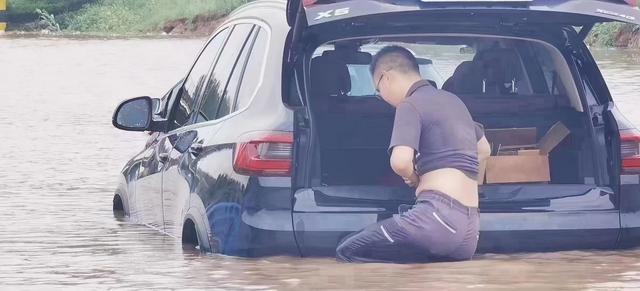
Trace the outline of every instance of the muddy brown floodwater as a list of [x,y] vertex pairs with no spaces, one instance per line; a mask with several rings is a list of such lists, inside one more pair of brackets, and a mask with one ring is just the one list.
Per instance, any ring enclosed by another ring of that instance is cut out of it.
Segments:
[[[361,265],[339,264],[332,259],[305,259],[285,257],[242,259],[184,251],[175,240],[146,227],[115,219],[111,210],[111,201],[118,174],[127,159],[143,147],[145,134],[119,131],[110,125],[112,110],[123,99],[140,95],[160,96],[183,75],[203,41],[199,39],[82,40],[4,37],[0,40],[0,289],[14,290],[125,289],[219,289],[248,290],[365,289],[369,290],[410,289],[448,290],[453,289],[487,289],[549,290],[590,289],[613,290],[623,288],[640,289],[640,250],[602,251],[583,251],[505,255],[480,255],[472,262],[416,265]],[[621,111],[633,122],[640,125],[640,53],[620,50],[596,50],[595,54]]]

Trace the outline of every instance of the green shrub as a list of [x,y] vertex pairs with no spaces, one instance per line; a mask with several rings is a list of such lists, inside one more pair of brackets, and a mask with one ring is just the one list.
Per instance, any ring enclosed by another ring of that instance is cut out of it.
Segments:
[[593,46],[604,47],[612,47],[616,46],[617,38],[619,32],[623,29],[626,24],[621,23],[617,22],[606,23],[598,24],[593,28],[586,40],[586,43]]
[[138,33],[156,30],[169,21],[181,19],[193,20],[197,15],[210,14],[226,14],[248,1],[244,0],[191,0],[187,1],[183,0],[100,0],[88,5],[65,19],[66,30],[88,32],[111,33]]
[[84,4],[94,1],[91,0],[7,0],[8,8],[8,12],[12,14],[35,14],[36,9],[47,10],[49,13],[56,14],[62,13],[74,8],[79,7]]
[[35,13],[36,12],[39,16],[39,19],[46,25],[45,29],[50,31],[57,32],[61,31],[60,25],[59,24],[54,15],[47,12],[46,10],[36,9]]

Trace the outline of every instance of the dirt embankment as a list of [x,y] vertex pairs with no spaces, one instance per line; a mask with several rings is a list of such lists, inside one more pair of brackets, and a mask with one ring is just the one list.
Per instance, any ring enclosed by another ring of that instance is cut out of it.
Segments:
[[223,15],[200,15],[191,20],[185,18],[171,21],[167,23],[161,28],[162,32],[171,35],[182,35],[203,36],[207,36],[213,33],[218,26],[223,23],[226,17]]
[[636,26],[624,25],[617,33],[615,39],[616,41],[615,46],[617,47],[640,48],[640,28]]

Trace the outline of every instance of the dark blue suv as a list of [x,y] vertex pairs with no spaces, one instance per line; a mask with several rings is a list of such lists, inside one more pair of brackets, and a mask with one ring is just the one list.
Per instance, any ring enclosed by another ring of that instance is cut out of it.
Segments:
[[414,195],[390,169],[387,149],[395,110],[377,98],[366,69],[376,51],[388,44],[400,44],[414,51],[429,76],[443,76],[431,84],[457,94],[464,101],[475,119],[489,129],[530,128],[540,136],[555,124],[561,121],[571,132],[549,155],[549,181],[534,183],[485,183],[480,186],[481,231],[479,251],[489,252],[540,251],[592,248],[613,248],[640,245],[640,133],[619,114],[599,69],[583,41],[595,23],[613,21],[640,23],[640,11],[621,0],[513,0],[496,1],[382,0],[284,1],[266,0],[253,2],[234,11],[206,43],[188,74],[162,98],[138,97],[123,102],[114,113],[113,123],[118,129],[150,132],[145,148],[125,165],[114,199],[114,211],[206,251],[241,256],[287,254],[307,256],[334,255],[336,246],[343,236],[396,213],[399,205],[413,203]]

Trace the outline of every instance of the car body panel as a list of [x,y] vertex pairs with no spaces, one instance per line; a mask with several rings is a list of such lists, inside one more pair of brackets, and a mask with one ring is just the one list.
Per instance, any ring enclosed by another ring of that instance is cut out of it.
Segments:
[[168,154],[172,149],[166,145],[166,137],[159,137],[151,143],[147,149],[142,153],[136,178],[135,191],[136,217],[139,222],[145,224],[162,231],[164,220],[162,210],[162,187],[161,173],[165,165],[161,160],[161,156]]
[[[201,171],[200,166],[202,161],[202,157],[207,157],[211,149],[208,145],[215,136],[215,132],[220,128],[207,126],[192,130],[177,132],[170,135],[171,139],[177,141],[172,144],[172,149],[165,167],[162,174],[162,193],[165,231],[169,234],[177,237],[181,236],[182,228],[184,221],[184,215],[190,204],[190,198],[196,187],[203,187],[199,184],[208,178],[204,175],[200,175]],[[198,153],[192,150],[192,145],[202,145],[202,152]]]
[[[578,248],[580,246],[591,248],[615,248],[620,227],[619,212],[611,198],[611,189],[598,187],[594,185],[532,185],[528,188],[516,185],[497,185],[505,189],[505,197],[500,201],[491,201],[481,200],[481,221],[480,250],[493,252],[498,251],[536,251]],[[327,255],[344,236],[398,213],[398,207],[403,204],[413,205],[413,192],[403,187],[384,188],[375,186],[355,186],[310,188],[296,191],[293,217],[296,237],[304,256]],[[515,195],[518,191],[525,192],[526,199],[519,198]],[[514,236],[515,232],[525,236],[526,242]],[[572,231],[576,233],[570,235],[562,231]],[[562,192],[567,193],[562,197],[556,197]],[[532,200],[530,196],[538,196],[537,200]],[[491,185],[483,188],[496,188]]]
[[[621,228],[620,247],[637,247],[640,243],[640,173],[623,173],[620,177],[619,181],[620,185],[620,195],[619,199]],[[628,130],[634,128],[632,124],[622,115],[618,109],[614,107],[611,111],[612,117],[616,120],[620,130]]]
[[[201,142],[202,151],[196,156],[188,151],[184,152],[174,149],[163,178],[164,183],[165,221],[167,232],[179,237],[185,213],[193,213],[189,205],[202,205],[202,222],[206,220],[211,249],[222,254],[241,256],[254,256],[285,253],[298,254],[291,230],[290,193],[290,178],[281,178],[274,183],[274,178],[259,178],[240,175],[235,172],[232,167],[236,145],[248,132],[292,131],[292,113],[280,102],[279,91],[279,75],[259,71],[250,73],[261,74],[257,91],[250,105],[220,119],[197,124],[177,130],[175,134],[181,137],[186,143]],[[221,29],[239,23],[251,23],[257,25],[268,34],[267,54],[263,70],[268,71],[282,66],[281,54],[285,35],[273,34],[273,29],[288,29],[284,23],[275,21],[280,14],[273,14],[274,10],[283,13],[282,7],[271,5],[267,2],[258,9],[264,11],[263,18],[273,17],[272,22],[256,21],[252,13],[247,13],[241,8],[233,13],[234,18],[221,25]],[[278,226],[262,228],[265,223]],[[270,114],[264,114],[264,108],[268,108]]]

